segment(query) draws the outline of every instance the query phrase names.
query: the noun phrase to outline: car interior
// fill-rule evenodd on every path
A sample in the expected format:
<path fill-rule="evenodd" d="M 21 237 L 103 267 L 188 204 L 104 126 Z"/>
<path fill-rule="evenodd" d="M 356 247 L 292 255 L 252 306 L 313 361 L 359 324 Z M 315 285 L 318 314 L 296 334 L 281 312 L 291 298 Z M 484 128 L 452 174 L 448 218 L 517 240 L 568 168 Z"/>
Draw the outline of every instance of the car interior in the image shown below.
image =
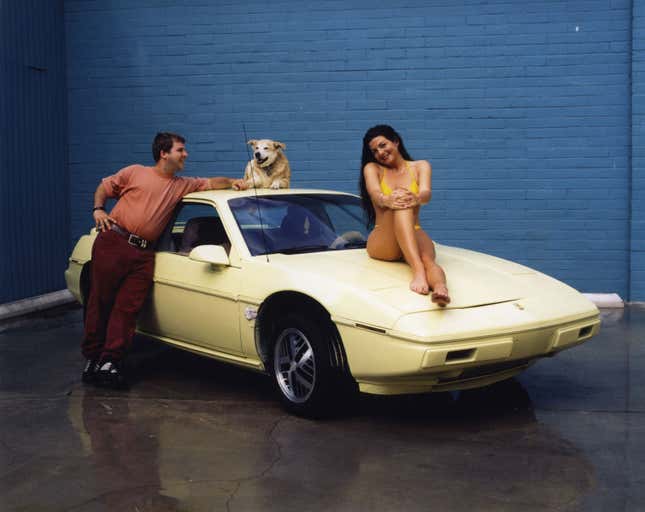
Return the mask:
<path fill-rule="evenodd" d="M 177 234 L 181 236 L 178 242 L 178 252 L 182 254 L 189 254 L 192 249 L 200 245 L 223 245 L 227 250 L 227 254 L 230 246 L 228 239 L 220 218 L 216 217 L 194 217 L 187 221 L 182 234 Z"/>
<path fill-rule="evenodd" d="M 212 206 L 199 203 L 184 203 L 179 205 L 167 227 L 158 240 L 156 249 L 160 251 L 171 252 L 187 256 L 194 248 L 200 245 L 223 245 L 228 255 L 231 246 L 230 242 L 217 211 Z"/>
<path fill-rule="evenodd" d="M 252 254 L 263 254 L 267 252 L 280 252 L 281 250 L 313 245 L 327 245 L 336 238 L 329 228 L 325 229 L 321 221 L 312 211 L 297 204 L 290 204 L 287 209 L 285 214 L 280 223 L 279 228 L 267 229 L 244 229 L 245 240 Z"/>

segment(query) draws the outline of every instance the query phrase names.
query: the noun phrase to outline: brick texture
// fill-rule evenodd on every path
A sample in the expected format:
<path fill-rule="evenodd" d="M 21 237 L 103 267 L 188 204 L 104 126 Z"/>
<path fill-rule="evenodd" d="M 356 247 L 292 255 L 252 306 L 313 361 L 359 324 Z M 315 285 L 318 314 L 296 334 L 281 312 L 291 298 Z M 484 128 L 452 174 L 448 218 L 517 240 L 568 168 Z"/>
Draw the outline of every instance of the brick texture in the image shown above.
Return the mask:
<path fill-rule="evenodd" d="M 397 127 L 413 157 L 432 161 L 434 198 L 422 213 L 422 224 L 437 242 L 480 250 L 527 264 L 588 292 L 614 292 L 645 301 L 643 241 L 643 136 L 634 147 L 635 178 L 632 192 L 630 149 L 642 127 L 645 91 L 641 83 L 630 86 L 631 59 L 640 74 L 643 63 L 642 42 L 632 48 L 632 10 L 630 1 L 494 1 L 394 0 L 382 5 L 367 0 L 267 1 L 67 0 L 65 4 L 68 69 L 70 166 L 72 189 L 72 239 L 89 229 L 92 193 L 99 179 L 132 162 L 151 163 L 150 142 L 155 132 L 162 129 L 186 134 L 189 144 L 188 174 L 241 176 L 247 157 L 243 125 L 249 138 L 271 138 L 286 142 L 295 185 L 357 192 L 362 134 L 369 126 L 384 122 Z M 641 7 L 633 23 L 642 34 Z M 630 224 L 630 210 L 639 220 Z"/>
<path fill-rule="evenodd" d="M 641 2 L 635 2 L 633 12 L 632 77 L 632 166 L 631 211 L 631 227 L 630 296 L 632 300 L 645 301 L 645 5 Z"/>
<path fill-rule="evenodd" d="M 0 2 L 0 131 L 4 148 L 0 155 L 0 304 L 48 293 L 65 288 L 63 273 L 71 249 L 69 236 L 69 194 L 67 177 L 65 40 L 63 2 L 50 0 L 27 0 L 19 2 Z"/>

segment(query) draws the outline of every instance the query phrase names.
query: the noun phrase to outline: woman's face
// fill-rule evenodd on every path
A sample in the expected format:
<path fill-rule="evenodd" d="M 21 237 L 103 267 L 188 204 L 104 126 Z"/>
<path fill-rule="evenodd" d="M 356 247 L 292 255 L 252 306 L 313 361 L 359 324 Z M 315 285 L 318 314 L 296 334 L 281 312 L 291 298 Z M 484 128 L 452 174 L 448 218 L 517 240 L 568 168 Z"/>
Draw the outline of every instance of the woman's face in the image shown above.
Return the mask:
<path fill-rule="evenodd" d="M 383 136 L 378 136 L 369 141 L 369 147 L 377 162 L 386 165 L 394 164 L 399 156 L 398 142 L 391 141 Z"/>

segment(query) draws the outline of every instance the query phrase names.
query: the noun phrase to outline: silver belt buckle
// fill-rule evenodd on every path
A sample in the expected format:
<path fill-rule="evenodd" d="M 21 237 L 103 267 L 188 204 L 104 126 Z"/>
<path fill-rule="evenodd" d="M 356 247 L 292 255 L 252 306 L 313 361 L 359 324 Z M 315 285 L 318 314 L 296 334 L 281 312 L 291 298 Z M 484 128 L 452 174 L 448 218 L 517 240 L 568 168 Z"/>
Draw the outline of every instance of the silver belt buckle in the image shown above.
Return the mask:
<path fill-rule="evenodd" d="M 134 234 L 130 234 L 128 238 L 128 243 L 134 246 L 144 249 L 147 247 L 147 241 Z"/>

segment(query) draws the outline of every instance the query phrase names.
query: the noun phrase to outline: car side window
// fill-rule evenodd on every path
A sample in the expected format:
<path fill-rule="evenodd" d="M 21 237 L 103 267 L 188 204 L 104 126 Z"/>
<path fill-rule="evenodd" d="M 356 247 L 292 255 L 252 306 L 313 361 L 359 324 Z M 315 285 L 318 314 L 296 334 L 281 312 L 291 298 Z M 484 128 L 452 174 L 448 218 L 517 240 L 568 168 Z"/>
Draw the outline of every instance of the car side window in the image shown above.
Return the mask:
<path fill-rule="evenodd" d="M 184 255 L 188 255 L 192 249 L 200 245 L 223 245 L 228 254 L 230 250 L 230 243 L 218 212 L 212 205 L 201 203 L 194 203 L 186 202 L 181 205 L 170 230 L 171 244 L 171 251 Z"/>

